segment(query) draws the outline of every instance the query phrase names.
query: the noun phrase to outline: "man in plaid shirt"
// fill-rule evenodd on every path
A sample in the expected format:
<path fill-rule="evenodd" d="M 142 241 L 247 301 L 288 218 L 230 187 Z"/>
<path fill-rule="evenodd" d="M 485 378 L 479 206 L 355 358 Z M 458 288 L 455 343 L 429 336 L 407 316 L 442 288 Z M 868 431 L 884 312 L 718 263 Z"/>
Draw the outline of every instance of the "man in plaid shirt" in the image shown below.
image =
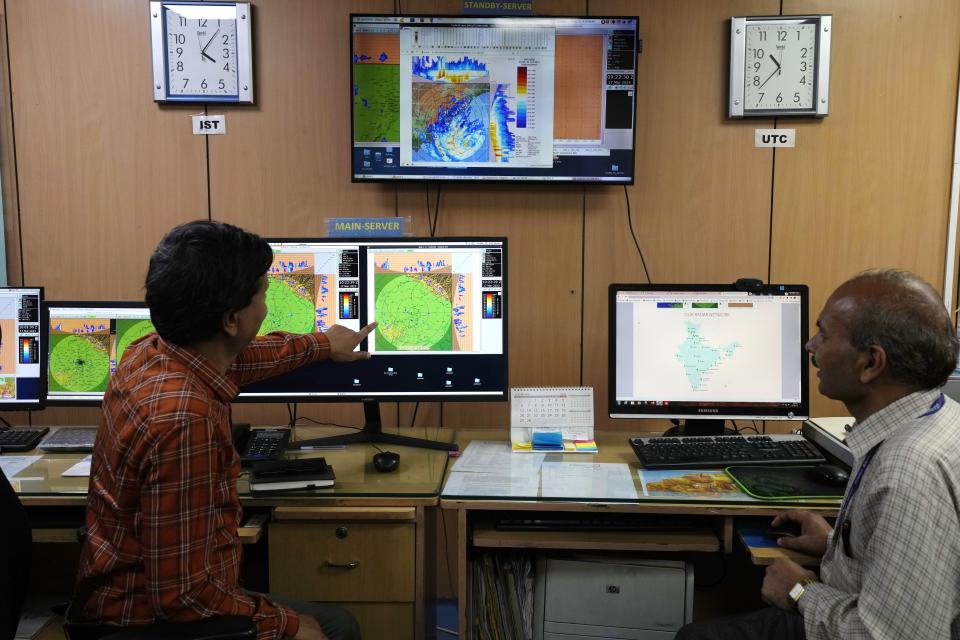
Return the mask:
<path fill-rule="evenodd" d="M 356 622 L 342 607 L 312 603 L 281 604 L 274 598 L 244 591 L 239 584 L 241 549 L 236 531 L 242 514 L 236 487 L 241 463 L 231 441 L 230 403 L 238 387 L 319 360 L 349 361 L 370 356 L 353 350 L 376 325 L 371 324 L 357 332 L 336 325 L 326 332 L 301 335 L 278 333 L 256 336 L 266 313 L 267 272 L 273 261 L 272 249 L 260 237 L 228 224 L 199 221 L 176 227 L 162 241 L 151 258 L 146 281 L 146 300 L 157 332 L 132 344 L 109 382 L 92 461 L 85 525 L 87 533 L 82 549 L 75 605 L 86 619 L 129 626 L 165 621 L 191 621 L 215 615 L 247 615 L 255 621 L 258 639 L 289 638 L 305 639 L 360 638 Z"/>
<path fill-rule="evenodd" d="M 960 406 L 939 391 L 957 364 L 958 342 L 951 319 L 934 288 L 914 275 L 903 271 L 884 270 L 864 272 L 839 287 L 829 298 L 817 322 L 818 332 L 806 345 L 818 370 L 820 393 L 843 402 L 856 421 L 846 440 L 855 460 L 838 519 L 832 528 L 822 516 L 808 511 L 784 511 L 773 521 L 774 527 L 788 520 L 801 524 L 800 536 L 778 540 L 781 546 L 821 557 L 821 577 L 782 557 L 767 569 L 760 595 L 771 607 L 757 612 L 684 627 L 676 638 L 683 640 L 736 638 L 831 639 L 907 638 L 911 640 L 960 639 L 960 506 Z"/>

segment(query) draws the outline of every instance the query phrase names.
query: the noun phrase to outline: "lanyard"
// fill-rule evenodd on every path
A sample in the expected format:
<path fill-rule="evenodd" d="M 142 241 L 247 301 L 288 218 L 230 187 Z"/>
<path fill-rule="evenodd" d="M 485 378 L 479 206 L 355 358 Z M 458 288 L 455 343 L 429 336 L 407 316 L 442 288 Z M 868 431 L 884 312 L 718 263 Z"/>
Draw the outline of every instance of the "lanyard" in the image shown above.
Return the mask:
<path fill-rule="evenodd" d="M 865 456 L 855 477 L 848 493 L 843 503 L 834 528 L 836 530 L 841 530 L 845 523 L 848 510 L 853 499 L 858 490 L 864 474 L 877 451 L 883 443 L 882 441 L 872 448 Z M 927 417 L 936 413 L 945 405 L 945 398 L 942 392 L 931 405 L 929 409 L 917 418 Z"/>

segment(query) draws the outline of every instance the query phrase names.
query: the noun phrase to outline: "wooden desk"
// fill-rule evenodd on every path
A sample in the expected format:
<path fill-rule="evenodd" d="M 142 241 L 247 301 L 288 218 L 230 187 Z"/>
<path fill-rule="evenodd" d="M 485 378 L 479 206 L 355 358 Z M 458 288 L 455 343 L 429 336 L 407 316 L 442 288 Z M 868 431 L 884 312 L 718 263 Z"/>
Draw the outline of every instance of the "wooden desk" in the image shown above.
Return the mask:
<path fill-rule="evenodd" d="M 626 433 L 596 433 L 599 450 L 598 454 L 547 454 L 546 461 L 617 463 L 628 464 L 640 499 L 633 501 L 610 501 L 603 498 L 567 500 L 545 500 L 540 497 L 516 499 L 500 497 L 449 497 L 441 494 L 441 508 L 456 511 L 459 618 L 460 637 L 471 638 L 473 629 L 466 622 L 471 619 L 472 596 L 470 592 L 471 548 L 522 549 L 652 551 L 677 554 L 718 551 L 732 553 L 734 542 L 734 519 L 743 516 L 772 516 L 786 508 L 804 508 L 818 511 L 826 517 L 835 517 L 840 501 L 782 502 L 775 503 L 758 501 L 724 502 L 709 496 L 682 500 L 644 496 L 637 472 L 640 464 L 628 443 Z M 664 525 L 665 530 L 636 532 L 558 531 L 500 531 L 494 525 L 496 517 L 525 511 L 527 516 L 548 519 L 587 513 L 614 518 L 648 518 Z M 464 449 L 473 440 L 496 440 L 505 438 L 501 432 L 474 429 L 457 431 L 455 441 Z M 671 522 L 679 526 L 674 530 L 670 530 Z"/>
<path fill-rule="evenodd" d="M 422 638 L 425 634 L 426 603 L 436 570 L 436 542 L 429 538 L 448 458 L 446 452 L 390 445 L 401 457 L 398 471 L 383 474 L 373 469 L 372 456 L 376 451 L 371 445 L 353 445 L 340 449 L 288 453 L 292 458 L 324 456 L 338 476 L 334 487 L 297 493 L 250 493 L 246 473 L 239 480 L 240 499 L 250 517 L 261 516 L 267 527 L 270 592 L 300 599 L 335 602 L 351 610 L 357 618 L 364 638 Z M 61 477 L 63 472 L 87 454 L 48 454 L 10 479 L 26 508 L 65 507 L 78 519 L 86 502 L 88 477 Z M 39 527 L 34 531 L 35 542 L 76 542 L 76 526 Z M 333 434 L 333 430 L 314 427 L 298 427 L 298 436 L 303 439 Z M 263 527 L 240 528 L 241 538 L 254 543 L 263 535 Z M 38 451 L 12 455 L 40 455 Z"/>

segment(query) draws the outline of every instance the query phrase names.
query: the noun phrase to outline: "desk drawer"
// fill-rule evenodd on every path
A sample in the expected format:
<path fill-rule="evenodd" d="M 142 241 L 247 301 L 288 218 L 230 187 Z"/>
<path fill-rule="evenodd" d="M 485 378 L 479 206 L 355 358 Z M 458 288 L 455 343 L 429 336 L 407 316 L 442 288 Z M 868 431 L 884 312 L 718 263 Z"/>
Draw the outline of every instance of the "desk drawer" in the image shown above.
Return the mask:
<path fill-rule="evenodd" d="M 415 598 L 415 525 L 411 523 L 382 523 L 353 522 L 339 524 L 274 522 L 269 529 L 270 589 L 273 593 L 306 600 L 337 602 L 413 602 Z"/>

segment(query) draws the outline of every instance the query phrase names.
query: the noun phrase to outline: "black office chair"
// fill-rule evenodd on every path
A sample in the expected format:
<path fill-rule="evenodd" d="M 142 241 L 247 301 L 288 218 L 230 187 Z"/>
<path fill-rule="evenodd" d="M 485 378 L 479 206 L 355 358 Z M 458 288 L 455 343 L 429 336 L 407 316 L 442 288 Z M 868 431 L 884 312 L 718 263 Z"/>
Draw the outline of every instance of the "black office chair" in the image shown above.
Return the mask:
<path fill-rule="evenodd" d="M 135 627 L 121 627 L 93 622 L 64 622 L 64 630 L 68 640 L 245 640 L 255 638 L 256 630 L 251 618 L 238 616 L 215 616 L 210 618 L 191 622 L 171 623 L 167 622 Z"/>
<path fill-rule="evenodd" d="M 1 470 L 0 473 L 0 640 L 14 639 L 22 611 L 30 575 L 32 547 L 32 532 L 26 512 L 17 495 Z"/>

